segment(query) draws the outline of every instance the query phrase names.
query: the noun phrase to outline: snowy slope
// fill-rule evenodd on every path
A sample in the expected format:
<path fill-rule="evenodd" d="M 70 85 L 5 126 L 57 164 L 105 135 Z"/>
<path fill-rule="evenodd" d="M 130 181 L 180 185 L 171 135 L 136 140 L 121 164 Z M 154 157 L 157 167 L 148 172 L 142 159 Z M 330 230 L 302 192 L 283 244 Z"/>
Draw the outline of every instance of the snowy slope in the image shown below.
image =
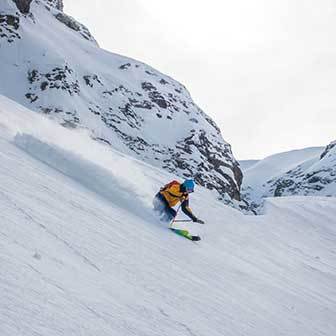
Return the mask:
<path fill-rule="evenodd" d="M 298 166 L 304 162 L 310 162 L 312 163 L 318 161 L 324 147 L 312 147 L 303 149 L 290 151 L 272 155 L 258 162 L 245 170 L 244 169 L 244 174 L 242 188 L 243 192 L 249 201 L 255 204 L 260 204 L 263 197 L 272 196 L 269 192 L 270 187 L 267 184 L 267 182 L 282 175 Z"/>
<path fill-rule="evenodd" d="M 269 194 L 276 196 L 301 195 L 314 195 L 336 197 L 336 141 L 328 145 L 317 159 L 310 160 L 306 161 L 293 169 L 288 171 L 283 175 L 268 182 Z"/>
<path fill-rule="evenodd" d="M 226 202 L 236 206 L 246 207 L 245 203 L 240 201 L 241 170 L 232 153 L 230 145 L 223 140 L 221 133 L 215 122 L 195 104 L 186 88 L 178 82 L 141 62 L 108 52 L 99 48 L 87 28 L 62 12 L 62 1 L 50 0 L 51 1 L 33 0 L 30 6 L 29 14 L 21 14 L 12 0 L 1 0 L 0 5 L 0 57 L 0 86 L 0 93 L 35 111 L 45 114 L 66 127 L 88 129 L 93 138 L 110 145 L 118 150 L 182 177 L 193 177 L 200 185 L 217 190 Z"/>
<path fill-rule="evenodd" d="M 59 336 L 86 335 L 159 336 L 191 335 L 204 336 L 335 335 L 336 331 L 336 248 L 336 200 L 331 198 L 306 197 L 268 199 L 264 216 L 244 216 L 239 212 L 218 202 L 212 192 L 199 187 L 192 196 L 192 209 L 208 222 L 205 226 L 193 225 L 189 229 L 201 234 L 204 241 L 193 243 L 173 234 L 153 216 L 150 205 L 152 196 L 160 185 L 173 177 L 165 172 L 129 157 L 104 145 L 94 142 L 82 131 L 70 131 L 0 96 L 0 336 L 32 336 L 38 335 Z"/>
<path fill-rule="evenodd" d="M 242 171 L 243 172 L 248 169 L 250 168 L 260 161 L 261 160 L 239 160 L 239 164 Z"/>

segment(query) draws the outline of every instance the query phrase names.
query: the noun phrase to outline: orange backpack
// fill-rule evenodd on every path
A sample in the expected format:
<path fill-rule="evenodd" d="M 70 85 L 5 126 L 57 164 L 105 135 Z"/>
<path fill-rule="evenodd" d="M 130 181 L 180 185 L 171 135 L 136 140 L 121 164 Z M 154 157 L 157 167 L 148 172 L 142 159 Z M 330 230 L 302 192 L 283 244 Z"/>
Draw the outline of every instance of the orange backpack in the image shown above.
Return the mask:
<path fill-rule="evenodd" d="M 164 186 L 164 187 L 161 188 L 160 191 L 163 191 L 170 188 L 172 186 L 177 184 L 180 185 L 180 183 L 178 181 L 174 180 L 172 181 Z"/>

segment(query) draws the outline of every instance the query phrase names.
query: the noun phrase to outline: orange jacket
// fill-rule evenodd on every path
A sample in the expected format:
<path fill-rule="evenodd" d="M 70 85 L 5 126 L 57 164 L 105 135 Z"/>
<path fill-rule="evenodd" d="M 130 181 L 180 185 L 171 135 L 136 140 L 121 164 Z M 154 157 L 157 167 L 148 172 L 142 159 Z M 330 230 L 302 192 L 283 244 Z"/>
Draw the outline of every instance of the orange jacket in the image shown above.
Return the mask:
<path fill-rule="evenodd" d="M 181 191 L 181 183 L 180 183 L 176 181 L 172 181 L 166 185 L 162 188 L 161 187 L 160 193 L 165 199 L 171 208 L 172 207 L 176 206 L 180 201 L 182 207 L 182 211 L 194 221 L 198 219 L 193 215 L 193 214 L 190 208 L 189 207 L 189 197 L 188 193 L 184 192 Z"/>
<path fill-rule="evenodd" d="M 160 190 L 160 194 L 162 194 L 168 203 L 170 207 L 176 206 L 179 202 L 183 203 L 182 202 L 188 199 L 189 195 L 180 191 L 181 185 L 180 183 L 176 181 L 172 181 Z"/>

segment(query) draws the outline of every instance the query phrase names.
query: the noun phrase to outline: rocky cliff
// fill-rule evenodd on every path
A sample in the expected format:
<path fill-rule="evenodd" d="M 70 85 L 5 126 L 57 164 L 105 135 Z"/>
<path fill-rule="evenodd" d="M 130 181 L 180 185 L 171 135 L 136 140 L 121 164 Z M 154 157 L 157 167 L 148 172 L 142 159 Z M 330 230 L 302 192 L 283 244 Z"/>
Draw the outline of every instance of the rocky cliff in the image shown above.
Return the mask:
<path fill-rule="evenodd" d="M 327 196 L 331 196 L 336 197 L 336 140 L 327 146 L 317 160 L 309 160 L 301 164 L 295 168 L 287 172 L 282 176 L 271 180 L 267 182 L 270 195 L 277 197 L 282 196 L 299 195 L 314 196 L 312 195 Z"/>
<path fill-rule="evenodd" d="M 30 12 L 30 4 L 31 4 L 33 0 L 13 0 L 17 7 L 21 12 L 21 13 L 26 14 Z M 61 11 L 63 11 L 63 0 L 45 0 L 46 3 L 51 6 Z"/>
<path fill-rule="evenodd" d="M 269 197 L 294 196 L 296 195 L 307 196 L 327 196 L 336 197 L 336 140 L 324 148 L 322 147 L 315 147 L 276 154 L 261 160 L 244 171 L 244 179 L 242 187 L 242 192 L 246 200 L 250 203 L 251 207 L 258 211 L 262 206 L 264 198 Z"/>
<path fill-rule="evenodd" d="M 59 0 L 20 0 L 5 0 L 4 5 L 0 5 L 0 48 L 0 76 L 7 80 L 0 82 L 0 93 L 5 95 L 38 112 L 46 115 L 67 127 L 89 130 L 93 138 L 151 164 L 165 169 L 182 178 L 192 177 L 201 185 L 216 191 L 225 202 L 240 208 L 246 208 L 245 202 L 241 201 L 240 188 L 242 180 L 242 174 L 239 166 L 232 153 L 230 145 L 223 140 L 221 133 L 215 122 L 195 104 L 186 88 L 178 82 L 141 62 L 108 52 L 99 48 L 95 40 L 87 28 L 63 12 L 63 2 Z"/>

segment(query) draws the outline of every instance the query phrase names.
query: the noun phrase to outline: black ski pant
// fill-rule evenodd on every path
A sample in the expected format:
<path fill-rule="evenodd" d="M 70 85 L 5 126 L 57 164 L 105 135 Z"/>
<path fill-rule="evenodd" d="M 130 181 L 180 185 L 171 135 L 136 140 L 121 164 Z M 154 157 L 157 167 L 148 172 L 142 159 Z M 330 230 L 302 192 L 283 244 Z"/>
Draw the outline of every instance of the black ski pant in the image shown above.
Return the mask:
<path fill-rule="evenodd" d="M 171 221 L 175 218 L 177 213 L 176 210 L 169 206 L 169 204 L 162 194 L 158 193 L 157 193 L 153 200 L 153 203 L 154 211 L 158 213 L 161 218 L 162 221 L 170 222 Z"/>

